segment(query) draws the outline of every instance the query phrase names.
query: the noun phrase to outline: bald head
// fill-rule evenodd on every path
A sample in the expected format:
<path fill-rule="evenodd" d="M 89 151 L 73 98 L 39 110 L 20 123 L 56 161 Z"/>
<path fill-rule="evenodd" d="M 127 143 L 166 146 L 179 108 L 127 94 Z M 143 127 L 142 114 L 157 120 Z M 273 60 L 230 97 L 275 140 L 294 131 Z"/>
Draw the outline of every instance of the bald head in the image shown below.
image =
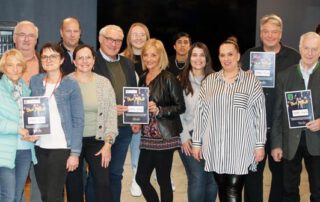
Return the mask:
<path fill-rule="evenodd" d="M 81 34 L 81 30 L 80 21 L 77 19 L 73 17 L 68 17 L 70 18 L 65 18 L 62 22 L 60 26 L 60 34 L 63 41 L 63 44 L 68 50 L 73 51 L 75 47 L 79 44 Z"/>

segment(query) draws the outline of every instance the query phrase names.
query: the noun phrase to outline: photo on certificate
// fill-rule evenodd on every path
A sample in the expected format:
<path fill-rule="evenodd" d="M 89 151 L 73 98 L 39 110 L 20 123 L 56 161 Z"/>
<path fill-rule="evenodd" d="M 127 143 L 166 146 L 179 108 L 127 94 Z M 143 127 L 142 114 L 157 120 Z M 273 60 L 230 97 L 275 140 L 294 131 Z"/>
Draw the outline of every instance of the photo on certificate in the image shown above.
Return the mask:
<path fill-rule="evenodd" d="M 274 88 L 275 84 L 275 53 L 273 52 L 250 52 L 250 69 L 253 73 L 260 81 L 263 88 Z"/>
<path fill-rule="evenodd" d="M 311 90 L 302 90 L 300 91 L 295 91 L 285 92 L 285 98 L 287 105 L 287 111 L 289 124 L 289 128 L 304 128 L 309 121 L 314 120 L 314 117 Z"/>
<path fill-rule="evenodd" d="M 49 102 L 48 97 L 40 96 L 36 97 L 22 97 L 23 115 L 24 128 L 29 130 L 29 134 L 32 135 L 46 135 L 51 133 L 50 122 Z"/>
<path fill-rule="evenodd" d="M 148 107 L 149 97 L 149 88 L 145 87 L 123 87 L 123 104 L 124 106 L 128 106 L 128 111 L 124 112 L 123 117 L 123 123 L 128 124 L 148 124 L 149 122 L 149 111 Z"/>

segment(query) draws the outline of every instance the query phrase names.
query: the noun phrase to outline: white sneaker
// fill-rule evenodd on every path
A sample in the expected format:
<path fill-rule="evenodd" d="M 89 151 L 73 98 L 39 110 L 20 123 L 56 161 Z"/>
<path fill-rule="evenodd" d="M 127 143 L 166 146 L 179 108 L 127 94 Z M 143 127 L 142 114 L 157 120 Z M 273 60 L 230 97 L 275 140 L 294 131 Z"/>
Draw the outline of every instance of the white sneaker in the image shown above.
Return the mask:
<path fill-rule="evenodd" d="M 174 182 L 171 180 L 172 189 L 173 193 L 176 189 Z"/>
<path fill-rule="evenodd" d="M 132 182 L 130 190 L 132 196 L 136 197 L 140 197 L 142 194 L 142 192 L 139 186 L 136 182 L 134 178 L 132 181 Z"/>

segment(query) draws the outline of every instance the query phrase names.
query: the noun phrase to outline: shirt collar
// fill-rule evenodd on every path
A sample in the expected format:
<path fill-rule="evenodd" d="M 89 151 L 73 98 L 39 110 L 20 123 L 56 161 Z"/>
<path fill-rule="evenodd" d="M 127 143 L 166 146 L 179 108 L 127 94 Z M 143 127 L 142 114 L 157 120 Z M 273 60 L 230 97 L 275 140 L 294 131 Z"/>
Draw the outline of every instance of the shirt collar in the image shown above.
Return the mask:
<path fill-rule="evenodd" d="M 120 61 L 120 56 L 119 53 L 116 57 L 116 59 L 113 59 L 105 54 L 103 52 L 100 48 L 99 50 L 102 56 L 106 61 L 111 62 L 116 62 Z"/>
<path fill-rule="evenodd" d="M 312 73 L 316 67 L 319 62 L 317 62 L 310 68 L 306 70 L 303 66 L 302 61 L 303 60 L 301 60 L 300 59 L 299 66 L 301 73 L 306 74 L 310 74 L 308 75 L 312 74 Z"/>
<path fill-rule="evenodd" d="M 245 72 L 240 68 L 239 73 L 238 73 L 234 83 L 239 82 L 241 82 L 243 80 Z M 224 83 L 223 74 L 223 69 L 222 69 L 218 72 L 217 73 L 217 79 L 223 81 Z"/>

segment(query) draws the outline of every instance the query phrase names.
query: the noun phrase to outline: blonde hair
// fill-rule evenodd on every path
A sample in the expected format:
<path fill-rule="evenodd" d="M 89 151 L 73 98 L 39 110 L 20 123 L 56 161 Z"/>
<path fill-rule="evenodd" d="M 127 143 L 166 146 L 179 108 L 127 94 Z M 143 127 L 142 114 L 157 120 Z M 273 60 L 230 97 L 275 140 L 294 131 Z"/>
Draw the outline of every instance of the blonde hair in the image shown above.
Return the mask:
<path fill-rule="evenodd" d="M 7 60 L 9 56 L 13 56 L 14 57 L 21 63 L 23 68 L 23 72 L 25 72 L 26 68 L 26 62 L 24 57 L 20 51 L 16 49 L 12 48 L 14 49 L 10 49 L 5 52 L 2 56 L 0 60 L 0 71 L 4 73 L 8 70 L 5 69 L 5 65 Z"/>
<path fill-rule="evenodd" d="M 122 28 L 116 25 L 106 25 L 106 26 L 100 29 L 99 34 L 100 35 L 105 36 L 106 32 L 108 32 L 110 30 L 114 30 L 119 32 L 120 33 L 121 33 L 123 39 L 124 35 L 123 30 L 121 29 Z"/>
<path fill-rule="evenodd" d="M 160 62 L 159 60 L 161 70 L 165 70 L 167 67 L 169 63 L 167 54 L 165 48 L 163 44 L 160 40 L 153 38 L 151 39 L 149 39 L 145 44 L 142 50 L 141 54 L 142 58 L 144 54 L 148 49 L 153 48 L 155 48 L 157 52 L 160 56 Z M 144 62 L 142 62 L 142 66 L 143 70 L 145 70 L 147 69 L 144 64 Z"/>
<path fill-rule="evenodd" d="M 263 25 L 269 22 L 279 27 L 281 32 L 283 28 L 283 24 L 282 21 L 280 17 L 274 14 L 266 14 L 268 15 L 264 15 L 260 20 L 260 30 L 261 30 Z"/>
<path fill-rule="evenodd" d="M 18 22 L 14 29 L 14 34 L 17 34 L 19 29 L 22 25 L 29 25 L 33 27 L 35 31 L 35 35 L 37 39 L 38 37 L 38 28 L 33 22 L 25 20 L 26 21 L 22 21 Z"/>
<path fill-rule="evenodd" d="M 146 25 L 142 23 L 138 22 L 132 24 L 128 32 L 126 39 L 126 43 L 127 47 L 126 48 L 123 52 L 123 55 L 128 58 L 132 60 L 134 60 L 133 47 L 132 48 L 131 37 L 133 28 L 137 26 L 141 27 L 144 31 L 146 36 L 146 40 L 149 40 L 150 38 L 150 34 L 148 29 Z"/>

